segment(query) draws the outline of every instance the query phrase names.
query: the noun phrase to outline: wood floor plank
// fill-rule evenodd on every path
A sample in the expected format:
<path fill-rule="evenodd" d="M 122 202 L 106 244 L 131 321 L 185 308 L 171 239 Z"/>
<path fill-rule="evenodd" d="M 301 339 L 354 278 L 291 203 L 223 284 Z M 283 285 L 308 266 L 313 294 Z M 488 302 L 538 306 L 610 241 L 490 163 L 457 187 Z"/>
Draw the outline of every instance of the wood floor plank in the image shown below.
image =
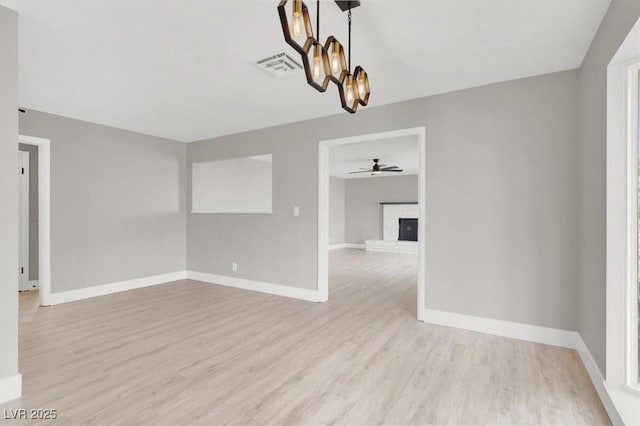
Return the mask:
<path fill-rule="evenodd" d="M 576 351 L 421 323 L 416 320 L 416 259 L 414 255 L 374 253 L 345 249 L 330 252 L 330 302 L 318 304 L 186 280 L 45 308 L 37 307 L 37 293 L 27 292 L 20 294 L 20 370 L 23 375 L 23 398 L 4 404 L 2 408 L 57 408 L 57 424 L 241 425 L 396 424 L 522 425 L 572 424 L 605 425 L 610 423 Z M 9 424 L 34 423 L 3 420 Z"/>

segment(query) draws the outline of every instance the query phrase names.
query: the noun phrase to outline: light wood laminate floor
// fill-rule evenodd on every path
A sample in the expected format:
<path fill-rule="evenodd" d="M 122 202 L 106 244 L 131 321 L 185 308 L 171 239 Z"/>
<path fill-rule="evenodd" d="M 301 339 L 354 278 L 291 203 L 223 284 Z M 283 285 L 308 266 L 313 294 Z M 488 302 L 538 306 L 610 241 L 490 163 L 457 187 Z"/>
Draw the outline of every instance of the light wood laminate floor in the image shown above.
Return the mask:
<path fill-rule="evenodd" d="M 45 308 L 36 307 L 36 294 L 21 294 L 20 360 L 24 397 L 5 404 L 1 408 L 55 408 L 59 424 L 153 424 L 180 425 L 329 424 L 362 425 L 385 424 L 589 424 L 610 424 L 576 351 L 421 323 L 416 320 L 415 257 L 411 255 L 384 254 L 345 249 L 330 252 L 330 302 L 318 304 L 192 281 L 182 281 Z M 20 423 L 3 419 L 2 424 Z"/>

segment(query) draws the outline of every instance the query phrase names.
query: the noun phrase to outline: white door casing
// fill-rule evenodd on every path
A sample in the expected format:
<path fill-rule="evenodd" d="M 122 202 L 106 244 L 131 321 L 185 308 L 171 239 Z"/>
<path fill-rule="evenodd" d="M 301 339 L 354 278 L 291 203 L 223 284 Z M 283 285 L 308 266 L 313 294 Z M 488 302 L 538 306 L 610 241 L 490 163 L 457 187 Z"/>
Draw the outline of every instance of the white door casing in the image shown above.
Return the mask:
<path fill-rule="evenodd" d="M 30 290 L 29 279 L 29 183 L 29 164 L 30 156 L 29 152 L 23 151 L 19 151 L 19 165 L 18 169 L 19 177 L 19 266 L 19 291 Z"/>

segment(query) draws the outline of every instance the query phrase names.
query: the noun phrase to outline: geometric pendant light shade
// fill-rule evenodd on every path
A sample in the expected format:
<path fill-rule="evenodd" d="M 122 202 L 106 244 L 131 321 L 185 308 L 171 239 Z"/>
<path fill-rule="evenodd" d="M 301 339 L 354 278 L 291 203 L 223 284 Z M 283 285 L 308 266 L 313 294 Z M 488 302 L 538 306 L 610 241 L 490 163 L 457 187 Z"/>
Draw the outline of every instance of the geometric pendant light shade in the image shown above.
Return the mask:
<path fill-rule="evenodd" d="M 368 76 L 365 70 L 361 66 L 357 66 L 354 71 L 354 78 L 356 85 L 358 93 L 359 101 L 360 105 L 366 106 L 368 102 L 370 91 Z"/>
<path fill-rule="evenodd" d="M 355 113 L 357 109 L 359 102 L 359 95 L 355 80 L 353 75 L 347 74 L 344 79 L 341 85 L 338 85 L 342 108 L 351 113 Z"/>
<path fill-rule="evenodd" d="M 368 75 L 362 67 L 358 66 L 351 73 L 351 9 L 360 6 L 360 0 L 334 0 L 342 11 L 348 11 L 349 44 L 347 55 L 342 44 L 333 36 L 329 36 L 323 45 L 319 38 L 320 14 L 320 1 L 316 0 L 316 12 L 317 32 L 315 38 L 312 27 L 308 8 L 302 0 L 281 0 L 277 8 L 285 41 L 300 54 L 303 62 L 307 83 L 319 92 L 325 92 L 331 81 L 337 86 L 342 108 L 351 113 L 355 113 L 359 105 L 366 106 L 369 100 L 370 92 L 370 85 Z"/>
<path fill-rule="evenodd" d="M 306 76 L 308 84 L 310 85 L 320 92 L 325 92 L 330 81 L 331 73 L 329 58 L 323 45 L 314 40 L 308 53 L 302 56 Z"/>
<path fill-rule="evenodd" d="M 289 0 L 282 0 L 278 7 L 278 11 L 284 36 L 286 42 L 298 52 L 303 55 L 307 53 L 314 41 L 312 29 L 307 6 L 300 0 L 294 0 L 291 2 L 292 6 L 290 13 L 287 13 L 286 6 Z"/>
<path fill-rule="evenodd" d="M 365 102 L 368 102 L 367 90 L 368 84 L 368 76 L 366 76 L 367 82 L 366 88 L 364 84 L 364 71 L 361 66 L 356 68 L 360 75 L 362 86 L 358 87 L 355 75 L 350 72 L 351 66 L 351 27 L 352 23 L 351 2 L 342 2 L 341 8 L 346 5 L 346 10 L 348 10 L 348 51 L 347 68 L 348 72 L 338 87 L 342 108 L 352 114 L 356 112 L 359 104 L 361 104 L 360 96 L 365 97 Z"/>
<path fill-rule="evenodd" d="M 326 41 L 324 46 L 327 52 L 329 59 L 331 76 L 331 80 L 338 85 L 341 85 L 349 71 L 348 69 L 343 46 L 341 44 L 334 36 L 329 36 Z"/>

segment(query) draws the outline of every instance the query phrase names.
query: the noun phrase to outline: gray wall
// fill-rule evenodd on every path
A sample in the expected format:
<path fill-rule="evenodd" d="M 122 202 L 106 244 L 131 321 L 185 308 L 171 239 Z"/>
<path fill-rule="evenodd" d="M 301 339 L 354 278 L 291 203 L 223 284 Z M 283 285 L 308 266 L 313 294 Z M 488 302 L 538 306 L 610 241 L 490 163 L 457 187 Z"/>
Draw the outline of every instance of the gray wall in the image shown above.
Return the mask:
<path fill-rule="evenodd" d="M 363 109 L 354 115 L 343 114 L 196 142 L 188 145 L 188 176 L 191 162 L 273 153 L 274 169 L 273 215 L 187 215 L 188 265 L 191 270 L 258 280 L 310 289 L 316 289 L 317 244 L 318 140 L 322 140 L 426 125 L 426 140 L 427 280 L 426 303 L 428 308 L 573 330 L 577 329 L 578 184 L 577 137 L 577 71 L 568 71 L 501 83 L 384 106 Z M 301 217 L 292 217 L 292 206 L 301 206 Z M 233 261 L 239 262 L 239 271 L 233 275 L 229 264 Z"/>
<path fill-rule="evenodd" d="M 38 280 L 39 255 L 39 238 L 38 234 L 39 222 L 38 178 L 38 147 L 33 145 L 19 144 L 19 150 L 29 152 L 29 243 L 29 280 Z"/>
<path fill-rule="evenodd" d="M 329 181 L 329 244 L 332 245 L 341 244 L 346 242 L 345 235 L 345 179 L 340 178 L 338 177 L 330 176 Z"/>
<path fill-rule="evenodd" d="M 579 216 L 580 253 L 579 264 L 579 331 L 602 372 L 605 372 L 606 318 L 606 200 L 606 69 L 609 62 L 640 15 L 640 2 L 636 0 L 613 0 L 584 60 L 579 73 L 580 126 L 579 161 L 580 193 Z"/>
<path fill-rule="evenodd" d="M 346 239 L 348 243 L 362 244 L 369 239 L 382 240 L 382 207 L 379 202 L 396 202 L 401 201 L 418 202 L 418 175 L 396 176 L 391 177 L 379 176 L 368 178 L 346 179 Z"/>
<path fill-rule="evenodd" d="M 187 248 L 188 270 L 234 276 L 259 281 L 312 289 L 316 289 L 317 217 L 317 188 L 310 188 L 310 182 L 317 184 L 317 143 L 309 143 L 305 136 L 313 133 L 313 129 L 304 129 L 304 122 L 285 127 L 277 127 L 214 139 L 215 143 L 199 142 L 187 144 L 187 157 L 188 207 L 191 208 L 191 163 L 214 160 L 235 158 L 273 153 L 273 173 L 272 214 L 187 214 Z M 231 272 L 231 262 L 238 262 L 238 272 Z M 300 214 L 297 218 L 293 216 L 294 205 L 300 207 Z M 287 133 L 290 127 L 294 133 Z"/>
<path fill-rule="evenodd" d="M 186 146 L 182 143 L 30 110 L 20 116 L 20 134 L 51 139 L 51 287 L 53 293 L 177 271 L 185 270 L 186 235 L 185 164 Z"/>
<path fill-rule="evenodd" d="M 0 378 L 7 378 L 16 375 L 18 371 L 18 214 L 18 176 L 17 171 L 18 157 L 18 76 L 17 37 L 17 13 L 0 5 L 0 179 Z"/>

